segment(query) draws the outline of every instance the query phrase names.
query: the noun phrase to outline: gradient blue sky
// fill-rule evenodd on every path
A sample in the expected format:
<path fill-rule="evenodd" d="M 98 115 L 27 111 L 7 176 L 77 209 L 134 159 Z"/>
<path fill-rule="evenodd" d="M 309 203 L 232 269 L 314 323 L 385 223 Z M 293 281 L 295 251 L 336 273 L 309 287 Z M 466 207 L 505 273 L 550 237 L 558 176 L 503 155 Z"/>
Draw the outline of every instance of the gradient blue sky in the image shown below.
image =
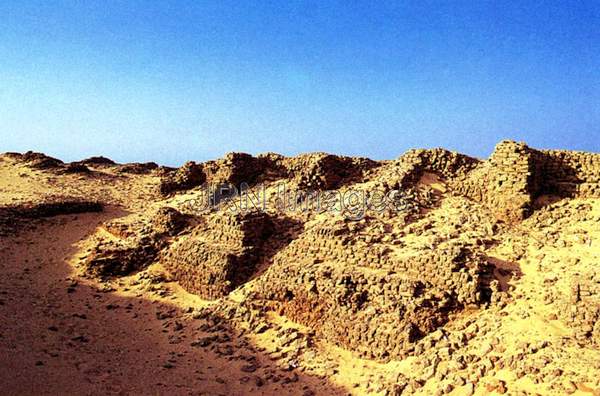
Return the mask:
<path fill-rule="evenodd" d="M 323 151 L 381 159 L 394 158 L 411 147 L 443 147 L 486 158 L 497 141 L 506 138 L 526 141 L 533 147 L 600 151 L 600 1 L 539 2 L 535 1 L 255 1 L 1 1 L 0 5 L 0 151 L 38 150 L 70 161 L 101 153 L 121 162 L 150 160 L 176 166 L 187 160 L 208 160 L 230 151 L 260 152 L 273 151 L 289 155 L 309 151 Z"/>

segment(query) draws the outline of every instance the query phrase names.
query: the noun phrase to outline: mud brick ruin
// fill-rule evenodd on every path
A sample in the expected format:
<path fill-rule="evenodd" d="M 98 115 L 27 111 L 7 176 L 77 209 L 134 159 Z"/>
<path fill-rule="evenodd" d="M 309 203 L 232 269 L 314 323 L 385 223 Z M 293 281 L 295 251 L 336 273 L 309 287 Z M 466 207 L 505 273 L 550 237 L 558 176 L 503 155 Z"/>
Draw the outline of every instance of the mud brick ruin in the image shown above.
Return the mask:
<path fill-rule="evenodd" d="M 249 279 L 253 273 L 257 263 L 259 250 L 264 240 L 271 231 L 271 225 L 267 214 L 261 213 L 248 213 L 240 214 L 221 213 L 208 216 L 206 222 L 195 227 L 186 237 L 174 242 L 170 249 L 164 254 L 163 263 L 175 280 L 188 290 L 209 299 L 216 299 L 224 296 Z"/>
<path fill-rule="evenodd" d="M 274 241 L 267 240 L 273 217 L 266 214 L 233 215 L 217 211 L 206 216 L 205 222 L 174 243 L 163 258 L 166 267 L 185 288 L 206 298 L 221 298 L 251 278 L 258 267 L 267 269 L 256 281 L 253 298 L 268 307 L 312 328 L 322 337 L 356 352 L 362 356 L 384 360 L 410 353 L 416 341 L 445 323 L 451 315 L 465 308 L 490 303 L 493 289 L 490 285 L 492 268 L 483 255 L 468 243 L 443 244 L 427 252 L 407 253 L 397 241 L 382 238 L 386 233 L 385 220 L 376 217 L 354 222 L 341 218 L 324 219 L 313 216 L 300 219 L 303 229 L 271 255 L 261 254 L 261 250 Z M 203 164 L 203 177 L 197 177 L 193 185 L 207 182 L 232 183 L 284 180 L 302 190 L 325 190 L 375 186 L 384 189 L 412 189 L 427 172 L 446 180 L 452 194 L 483 203 L 502 221 L 517 222 L 530 215 L 539 196 L 546 194 L 566 196 L 598 196 L 600 155 L 558 151 L 537 151 L 521 143 L 506 141 L 498 145 L 489 159 L 484 161 L 441 149 L 411 150 L 397 160 L 380 162 L 321 154 L 310 154 L 289 158 L 272 154 L 255 158 L 244 154 L 232 154 L 223 159 Z M 175 175 L 194 173 L 186 164 Z M 594 315 L 585 310 L 583 317 Z"/>
<path fill-rule="evenodd" d="M 519 221 L 530 215 L 536 198 L 542 195 L 551 194 L 566 197 L 600 197 L 600 154 L 583 153 L 555 150 L 538 151 L 530 148 L 523 143 L 504 141 L 497 145 L 490 159 L 483 162 L 463 179 L 459 179 L 454 182 L 454 188 L 459 193 L 485 203 L 494 209 L 499 218 L 508 221 Z"/>
<path fill-rule="evenodd" d="M 321 337 L 355 352 L 362 357 L 386 360 L 412 354 L 417 342 L 466 309 L 486 306 L 499 300 L 493 273 L 494 267 L 485 254 L 485 244 L 494 242 L 488 236 L 504 224 L 516 224 L 535 212 L 538 198 L 548 195 L 556 197 L 600 197 L 600 155 L 556 150 L 535 150 L 522 143 L 505 141 L 498 144 L 489 159 L 481 160 L 442 149 L 411 150 L 394 161 L 377 161 L 318 153 L 289 158 L 274 154 L 254 156 L 237 153 L 229 154 L 225 158 L 200 164 L 190 162 L 176 170 L 165 172 L 160 188 L 173 212 L 163 213 L 164 222 L 149 221 L 148 232 L 134 232 L 146 237 L 94 256 L 91 268 L 115 267 L 111 263 L 126 263 L 116 271 L 123 274 L 157 260 L 187 290 L 208 299 L 222 299 L 237 288 L 252 282 L 250 301 L 263 309 L 276 311 L 310 328 Z M 258 185 L 263 182 L 269 192 L 278 181 L 303 191 L 362 189 L 401 190 L 414 201 L 406 212 L 366 213 L 364 218 L 354 221 L 340 214 L 316 213 L 283 213 L 277 209 L 232 213 L 221 202 L 215 210 L 189 214 L 187 223 L 179 221 L 177 194 L 182 191 L 193 196 L 195 188 L 213 183 Z M 600 330 L 599 277 L 595 274 L 580 279 L 574 286 L 567 318 L 585 336 L 597 340 Z M 463 203 L 462 211 L 476 205 L 489 222 L 455 219 L 452 237 L 434 234 L 435 244 L 410 228 L 449 198 Z M 445 185 L 443 196 L 422 180 L 432 174 Z M 131 237 L 126 231 L 107 224 L 107 229 L 125 240 Z M 413 250 L 406 247 L 408 233 L 424 246 Z M 485 232 L 468 234 L 467 230 L 485 228 Z"/>
<path fill-rule="evenodd" d="M 160 186 L 160 190 L 163 195 L 167 195 L 174 192 L 188 190 L 194 187 L 202 185 L 206 180 L 206 176 L 202 164 L 198 164 L 192 161 L 189 161 L 175 171 L 170 173 L 167 177 L 163 178 Z"/>
<path fill-rule="evenodd" d="M 449 314 L 470 305 L 476 306 L 490 300 L 489 280 L 490 271 L 485 260 L 463 249 L 456 247 L 408 257 L 395 257 L 389 244 L 368 242 L 351 231 L 345 222 L 335 224 L 321 224 L 307 231 L 276 255 L 268 271 L 259 279 L 256 298 L 291 318 L 316 330 L 318 335 L 354 351 L 367 358 L 385 359 L 402 356 L 411 351 L 414 342 L 446 322 Z"/>
<path fill-rule="evenodd" d="M 299 189 L 314 190 L 333 190 L 338 188 L 343 184 L 348 184 L 360 180 L 366 171 L 377 166 L 377 162 L 364 158 L 356 158 L 340 156 L 322 153 L 306 154 L 291 158 L 287 158 L 282 161 L 293 183 L 297 185 Z"/>
<path fill-rule="evenodd" d="M 581 275 L 572 281 L 570 297 L 565 303 L 561 312 L 566 323 L 576 330 L 576 334 L 578 338 L 584 340 L 590 337 L 596 345 L 600 345 L 600 272 L 596 270 Z"/>
<path fill-rule="evenodd" d="M 88 273 L 97 276 L 104 277 L 128 275 L 134 271 L 142 269 L 152 263 L 163 249 L 169 245 L 169 239 L 177 234 L 188 225 L 189 217 L 172 208 L 162 207 L 149 218 L 138 217 L 134 220 L 127 218 L 123 221 L 113 221 L 104 224 L 102 228 L 114 237 L 113 239 L 104 241 L 96 246 L 94 250 L 86 259 L 84 265 Z"/>

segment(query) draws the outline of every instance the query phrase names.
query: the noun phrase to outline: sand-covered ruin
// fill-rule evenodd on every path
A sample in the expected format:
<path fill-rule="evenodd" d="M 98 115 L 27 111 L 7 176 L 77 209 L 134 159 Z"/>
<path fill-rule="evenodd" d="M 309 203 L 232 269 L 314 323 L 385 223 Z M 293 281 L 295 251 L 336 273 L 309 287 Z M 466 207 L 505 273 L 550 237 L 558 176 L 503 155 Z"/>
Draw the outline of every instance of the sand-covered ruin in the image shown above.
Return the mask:
<path fill-rule="evenodd" d="M 176 170 L 154 164 L 118 164 L 101 156 L 69 164 L 39 153 L 6 153 L 0 157 L 0 299 L 2 383 L 8 394 L 25 394 L 44 385 L 47 393 L 272 394 L 314 395 L 345 394 L 599 394 L 600 385 L 600 154 L 530 148 L 524 143 L 502 141 L 485 161 L 442 149 L 412 149 L 394 160 L 380 161 L 318 153 L 287 157 L 272 153 L 255 156 L 235 152 L 213 162 L 189 162 Z"/>

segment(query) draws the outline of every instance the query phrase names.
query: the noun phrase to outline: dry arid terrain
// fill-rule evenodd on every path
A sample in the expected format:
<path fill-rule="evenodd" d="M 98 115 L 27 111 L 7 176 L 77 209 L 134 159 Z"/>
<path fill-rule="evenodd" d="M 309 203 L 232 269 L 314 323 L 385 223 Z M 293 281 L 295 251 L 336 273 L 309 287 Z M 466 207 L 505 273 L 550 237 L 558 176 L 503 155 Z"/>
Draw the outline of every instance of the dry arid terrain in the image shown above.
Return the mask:
<path fill-rule="evenodd" d="M 67 394 L 296 395 L 364 395 L 600 394 L 600 154 L 530 148 L 522 142 L 500 141 L 489 159 L 482 160 L 441 149 L 411 150 L 390 162 L 317 153 L 286 157 L 271 153 L 257 156 L 235 153 L 204 163 L 189 162 L 177 169 L 150 164 L 119 164 L 100 156 L 69 164 L 36 152 L 0 154 L 0 393 L 7 395 Z"/>

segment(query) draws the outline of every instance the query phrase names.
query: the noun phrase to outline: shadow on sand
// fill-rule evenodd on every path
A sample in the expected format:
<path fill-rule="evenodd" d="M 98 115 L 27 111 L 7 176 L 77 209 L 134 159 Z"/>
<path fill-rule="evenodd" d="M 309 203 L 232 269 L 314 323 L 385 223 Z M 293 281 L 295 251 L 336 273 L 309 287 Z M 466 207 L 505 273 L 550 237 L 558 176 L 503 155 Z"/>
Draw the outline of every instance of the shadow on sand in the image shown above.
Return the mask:
<path fill-rule="evenodd" d="M 332 384 L 326 379 L 304 373 L 299 370 L 285 371 L 235 330 L 227 327 L 220 337 L 217 354 L 215 349 L 198 347 L 198 340 L 206 336 L 200 319 L 193 319 L 180 304 L 155 301 L 142 297 L 129 297 L 113 291 L 102 291 L 92 283 L 88 284 L 75 276 L 70 261 L 81 255 L 80 244 L 100 223 L 124 215 L 119 210 L 111 209 L 102 213 L 56 216 L 16 236 L 0 238 L 0 334 L 0 385 L 3 394 L 145 394 L 220 395 L 277 394 L 307 395 L 316 394 L 349 394 L 346 390 Z M 231 354 L 223 354 L 221 350 L 230 350 Z"/>

